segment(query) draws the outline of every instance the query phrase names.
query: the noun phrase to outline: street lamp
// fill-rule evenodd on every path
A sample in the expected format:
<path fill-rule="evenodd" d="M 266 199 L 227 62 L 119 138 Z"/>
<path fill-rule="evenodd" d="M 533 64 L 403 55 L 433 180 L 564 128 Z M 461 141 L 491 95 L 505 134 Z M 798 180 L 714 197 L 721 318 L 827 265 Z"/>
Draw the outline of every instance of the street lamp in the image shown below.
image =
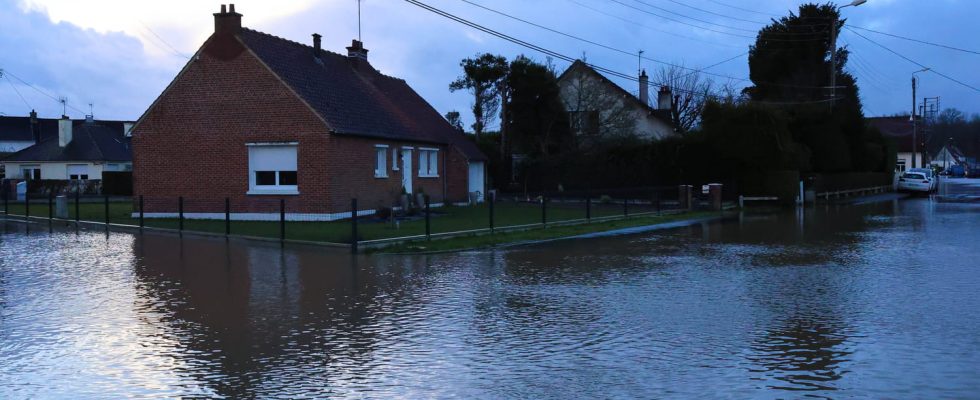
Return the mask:
<path fill-rule="evenodd" d="M 916 74 L 929 71 L 931 69 L 926 67 L 912 73 L 912 108 L 910 120 L 911 120 L 913 128 L 912 143 L 912 161 L 911 159 L 912 168 L 916 168 L 917 160 L 916 162 L 918 145 L 917 142 L 917 130 L 916 111 L 917 101 L 916 97 L 917 79 Z"/>
<path fill-rule="evenodd" d="M 831 64 L 830 77 L 831 97 L 830 102 L 832 108 L 836 100 L 836 84 L 837 68 L 836 51 L 837 31 L 837 27 L 839 19 L 836 15 L 830 26 L 830 62 Z M 847 7 L 857 7 L 867 2 L 867 0 L 853 0 L 851 3 L 838 7 L 838 11 Z"/>

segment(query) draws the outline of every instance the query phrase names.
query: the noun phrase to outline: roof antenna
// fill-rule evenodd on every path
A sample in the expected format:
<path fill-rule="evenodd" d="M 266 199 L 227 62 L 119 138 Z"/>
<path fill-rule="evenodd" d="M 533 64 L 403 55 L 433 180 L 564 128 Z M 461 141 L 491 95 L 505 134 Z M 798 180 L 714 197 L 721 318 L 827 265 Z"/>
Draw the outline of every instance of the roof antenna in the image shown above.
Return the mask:
<path fill-rule="evenodd" d="M 94 116 L 94 103 L 90 103 L 92 102 L 88 103 L 90 110 L 90 115 Z"/>
<path fill-rule="evenodd" d="M 59 100 L 63 107 L 63 116 L 67 116 L 67 106 L 68 98 L 66 97 L 60 97 Z"/>
<path fill-rule="evenodd" d="M 639 50 L 638 53 L 638 70 L 637 74 L 639 75 L 641 73 L 642 69 L 642 55 L 644 52 L 643 50 Z"/>
<path fill-rule="evenodd" d="M 361 0 L 357 0 L 358 14 L 358 41 L 362 43 L 361 30 Z"/>

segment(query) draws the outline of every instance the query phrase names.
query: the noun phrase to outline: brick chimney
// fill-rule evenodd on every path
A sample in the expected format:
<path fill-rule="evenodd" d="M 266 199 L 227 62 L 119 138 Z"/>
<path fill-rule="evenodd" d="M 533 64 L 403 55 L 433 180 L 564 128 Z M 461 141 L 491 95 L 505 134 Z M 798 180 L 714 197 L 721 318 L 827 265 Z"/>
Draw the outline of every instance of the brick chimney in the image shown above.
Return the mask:
<path fill-rule="evenodd" d="M 35 144 L 40 142 L 40 128 L 38 119 L 36 111 L 32 110 L 30 113 L 30 126 L 33 140 Z"/>
<path fill-rule="evenodd" d="M 672 110 L 672 100 L 671 89 L 667 86 L 661 86 L 661 87 L 658 93 L 658 109 L 663 110 Z"/>
<path fill-rule="evenodd" d="M 649 78 L 644 68 L 641 72 L 639 76 L 639 100 L 645 105 L 649 105 Z"/>
<path fill-rule="evenodd" d="M 63 148 L 70 144 L 72 140 L 72 120 L 66 116 L 62 116 L 62 117 L 59 121 L 58 126 L 59 130 L 58 131 L 59 147 Z"/>
<path fill-rule="evenodd" d="M 352 40 L 352 46 L 347 47 L 348 53 L 348 57 L 352 58 L 361 59 L 367 61 L 367 57 L 368 50 L 363 47 L 363 42 L 356 40 Z"/>
<path fill-rule="evenodd" d="M 242 14 L 237 13 L 235 10 L 235 5 L 231 4 L 227 7 L 222 3 L 219 13 L 214 13 L 215 31 L 216 34 L 231 34 L 233 35 L 239 33 L 242 26 L 241 21 Z"/>
<path fill-rule="evenodd" d="M 316 59 L 320 59 L 322 54 L 321 40 L 322 36 L 317 33 L 312 33 L 313 41 L 313 54 Z"/>

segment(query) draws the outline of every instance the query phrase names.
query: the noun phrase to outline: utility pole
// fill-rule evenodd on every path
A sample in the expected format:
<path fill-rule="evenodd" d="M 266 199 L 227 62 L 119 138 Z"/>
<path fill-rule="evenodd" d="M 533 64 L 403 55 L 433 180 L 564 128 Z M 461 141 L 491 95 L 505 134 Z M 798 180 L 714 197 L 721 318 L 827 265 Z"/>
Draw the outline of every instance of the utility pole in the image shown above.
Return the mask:
<path fill-rule="evenodd" d="M 912 82 L 912 112 L 911 116 L 912 128 L 912 153 L 911 168 L 917 168 L 916 162 L 917 138 L 916 132 L 917 128 L 916 113 L 917 102 L 916 97 L 916 87 L 917 79 L 913 73 Z"/>

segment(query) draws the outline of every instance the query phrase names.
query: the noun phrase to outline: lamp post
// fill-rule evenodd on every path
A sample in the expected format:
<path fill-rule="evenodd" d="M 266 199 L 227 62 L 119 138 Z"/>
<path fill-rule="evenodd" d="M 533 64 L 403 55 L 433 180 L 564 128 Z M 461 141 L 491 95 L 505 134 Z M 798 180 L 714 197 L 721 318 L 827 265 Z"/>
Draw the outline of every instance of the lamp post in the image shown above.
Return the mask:
<path fill-rule="evenodd" d="M 911 162 L 912 168 L 917 168 L 917 150 L 918 146 L 917 139 L 917 131 L 916 108 L 917 107 L 916 100 L 917 78 L 916 74 L 929 71 L 931 68 L 924 68 L 912 73 L 912 103 L 911 120 L 913 129 L 912 142 L 912 158 Z"/>
<path fill-rule="evenodd" d="M 836 103 L 836 89 L 837 65 L 836 54 L 837 28 L 839 19 L 836 15 L 830 26 L 830 61 L 831 67 L 830 74 L 831 102 L 830 100 L 831 108 Z M 867 2 L 867 0 L 853 0 L 851 3 L 838 7 L 838 11 L 847 7 L 857 7 Z"/>

